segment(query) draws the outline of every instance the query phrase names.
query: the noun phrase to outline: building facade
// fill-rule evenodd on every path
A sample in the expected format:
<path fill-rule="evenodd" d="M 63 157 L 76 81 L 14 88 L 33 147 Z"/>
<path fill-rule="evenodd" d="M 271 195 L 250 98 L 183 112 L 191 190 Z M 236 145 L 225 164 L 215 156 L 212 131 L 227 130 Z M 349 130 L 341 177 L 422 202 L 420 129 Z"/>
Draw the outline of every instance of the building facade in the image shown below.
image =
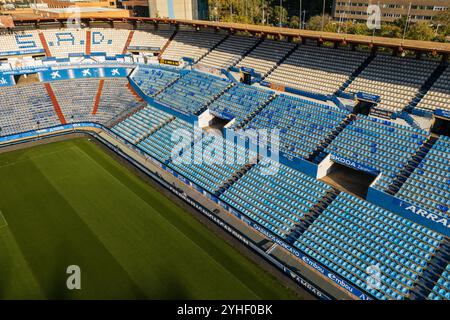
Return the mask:
<path fill-rule="evenodd" d="M 367 20 L 368 16 L 367 10 L 370 5 L 378 5 L 380 9 L 382 22 L 392 22 L 404 16 L 408 16 L 408 12 L 412 22 L 423 21 L 430 21 L 439 13 L 449 8 L 450 8 L 450 0 L 334 0 L 333 7 L 333 17 L 337 20 L 350 20 L 363 21 Z"/>
<path fill-rule="evenodd" d="M 150 17 L 155 18 L 159 17 L 162 18 L 166 18 L 188 20 L 208 20 L 208 0 L 149 0 L 149 7 Z"/>

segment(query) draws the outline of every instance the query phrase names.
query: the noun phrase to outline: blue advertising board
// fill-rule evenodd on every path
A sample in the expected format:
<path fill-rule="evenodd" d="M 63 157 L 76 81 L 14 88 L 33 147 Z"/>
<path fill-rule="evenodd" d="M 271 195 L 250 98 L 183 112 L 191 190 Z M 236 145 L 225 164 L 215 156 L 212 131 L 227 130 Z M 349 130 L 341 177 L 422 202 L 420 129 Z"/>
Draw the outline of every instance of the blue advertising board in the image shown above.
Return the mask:
<path fill-rule="evenodd" d="M 13 75 L 7 75 L 0 73 L 0 87 L 11 86 L 16 85 L 15 80 Z"/>
<path fill-rule="evenodd" d="M 448 119 L 450 120 L 450 110 L 436 109 L 434 114 L 436 115 L 434 116 L 437 116 Z"/>
<path fill-rule="evenodd" d="M 375 103 L 379 103 L 381 100 L 380 96 L 364 92 L 358 92 L 356 93 L 356 97 L 358 100 L 362 100 L 371 102 Z"/>
<path fill-rule="evenodd" d="M 412 204 L 408 202 L 386 193 L 380 190 L 370 187 L 366 199 L 370 202 L 412 221 L 417 223 L 437 232 L 450 237 L 450 218 L 447 213 L 438 214 L 420 207 L 420 205 Z"/>
<path fill-rule="evenodd" d="M 367 165 L 360 163 L 350 159 L 348 159 L 339 155 L 333 154 L 330 155 L 330 160 L 333 160 L 332 161 L 354 169 L 358 171 L 363 171 L 375 176 L 377 176 L 380 172 L 380 171 Z"/>

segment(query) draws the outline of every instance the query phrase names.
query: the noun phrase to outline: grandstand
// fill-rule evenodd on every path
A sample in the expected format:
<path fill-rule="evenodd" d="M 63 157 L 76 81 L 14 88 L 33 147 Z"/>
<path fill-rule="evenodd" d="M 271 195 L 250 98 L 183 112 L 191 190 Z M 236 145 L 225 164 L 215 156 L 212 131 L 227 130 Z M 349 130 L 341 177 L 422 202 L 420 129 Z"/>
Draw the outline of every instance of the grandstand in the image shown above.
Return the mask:
<path fill-rule="evenodd" d="M 323 140 L 329 136 L 341 123 L 347 117 L 348 113 L 337 109 L 308 100 L 291 96 L 283 95 L 279 95 L 274 99 L 260 112 L 243 126 L 243 130 L 252 129 L 280 129 L 280 150 L 292 157 L 303 158 L 307 158 L 311 156 Z M 327 111 L 319 109 L 322 108 Z"/>
<path fill-rule="evenodd" d="M 231 86 L 231 83 L 226 80 L 195 71 L 193 71 L 178 80 L 159 93 L 155 98 L 156 101 L 167 105 L 176 110 L 186 114 L 198 114 L 204 111 L 209 103 L 218 97 L 226 89 Z"/>
<path fill-rule="evenodd" d="M 109 147 L 130 162 L 149 169 L 176 194 L 214 212 L 224 225 L 238 229 L 245 239 L 253 239 L 261 253 L 289 276 L 313 275 L 303 280 L 327 296 L 342 299 L 449 299 L 450 246 L 447 221 L 450 207 L 450 148 L 448 107 L 450 100 L 448 85 L 450 73 L 444 47 L 433 47 L 434 55 L 401 56 L 363 47 L 364 37 L 349 44 L 336 37 L 334 44 L 300 32 L 302 39 L 293 39 L 293 33 L 276 32 L 245 34 L 252 28 L 205 27 L 201 24 L 132 21 L 129 29 L 98 27 L 78 29 L 43 29 L 0 35 L 1 66 L 0 71 L 0 144 L 61 134 L 69 130 L 94 133 L 109 142 Z M 421 121 L 433 122 L 433 113 L 439 110 L 444 129 L 437 133 L 421 125 Z M 240 68 L 252 69 L 252 84 L 237 83 Z M 356 107 L 364 98 L 380 97 L 365 114 Z M 85 57 L 96 72 L 88 75 L 76 55 Z M 113 165 L 107 165 L 114 179 L 124 177 Z M 345 184 L 364 185 L 364 190 L 346 189 Z M 279 145 L 269 137 L 269 132 L 279 132 Z M 126 187 L 137 191 L 140 183 L 128 181 Z M 427 44 L 417 43 L 419 51 L 432 51 Z M 65 165 L 54 160 L 55 169 Z M 382 41 L 369 37 L 372 45 Z M 259 149 L 252 149 L 252 143 L 260 143 Z M 16 59 L 25 64 L 15 68 Z M 35 54 L 46 55 L 34 60 Z M 339 166 L 348 170 L 339 173 Z M 148 237 L 158 243 L 165 241 Z"/>
<path fill-rule="evenodd" d="M 237 64 L 237 68 L 246 67 L 255 70 L 255 72 L 261 75 L 261 76 L 265 76 L 276 67 L 279 62 L 288 55 L 288 53 L 296 47 L 296 45 L 289 42 L 268 40 L 264 40 L 259 44 L 247 55 Z"/>
<path fill-rule="evenodd" d="M 283 63 L 266 77 L 267 81 L 276 83 L 280 83 L 307 91 L 325 94 L 334 94 L 367 58 L 369 54 L 345 49 L 337 49 L 325 47 L 314 47 L 307 45 L 300 45 Z"/>
<path fill-rule="evenodd" d="M 140 88 L 146 95 L 150 96 L 154 96 L 169 85 L 174 82 L 180 77 L 179 73 L 168 70 L 162 70 L 155 68 L 149 68 L 140 66 L 131 77 L 131 78 Z"/>
<path fill-rule="evenodd" d="M 220 69 L 227 69 L 236 64 L 236 62 L 258 42 L 258 38 L 253 38 L 241 36 L 229 36 L 226 40 L 221 43 L 214 49 L 201 59 L 198 63 L 206 65 Z"/>
<path fill-rule="evenodd" d="M 430 111 L 433 112 L 438 109 L 449 110 L 450 108 L 448 104 L 450 97 L 450 93 L 448 89 L 450 85 L 450 68 L 447 66 L 445 66 L 445 70 L 442 72 L 441 76 L 437 79 L 429 90 L 416 106 L 417 109 Z"/>
<path fill-rule="evenodd" d="M 219 33 L 201 31 L 185 30 L 180 30 L 170 42 L 168 46 L 162 55 L 162 59 L 179 60 L 182 58 L 189 58 L 196 62 L 204 56 L 214 47 L 220 43 L 227 35 Z"/>
<path fill-rule="evenodd" d="M 392 112 L 397 112 L 406 108 L 419 92 L 420 89 L 439 65 L 439 61 L 425 60 L 419 60 L 411 58 L 406 58 L 390 56 L 382 54 L 378 54 L 353 82 L 352 81 L 345 91 L 352 92 L 365 92 L 377 95 L 381 97 L 381 103 L 376 107 Z"/>

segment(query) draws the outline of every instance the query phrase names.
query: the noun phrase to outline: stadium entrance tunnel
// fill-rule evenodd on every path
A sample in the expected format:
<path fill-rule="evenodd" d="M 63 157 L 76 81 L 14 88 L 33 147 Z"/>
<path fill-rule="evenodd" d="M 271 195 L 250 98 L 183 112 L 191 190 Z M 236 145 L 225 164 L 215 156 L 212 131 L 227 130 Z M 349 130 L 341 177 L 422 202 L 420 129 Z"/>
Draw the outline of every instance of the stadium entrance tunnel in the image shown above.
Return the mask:
<path fill-rule="evenodd" d="M 200 115 L 199 115 L 198 119 L 199 127 L 202 128 L 207 129 L 220 130 L 222 133 L 224 128 L 227 128 L 232 125 L 235 121 L 234 117 L 228 116 L 222 116 L 210 111 L 208 108 L 207 110 Z"/>
<path fill-rule="evenodd" d="M 435 117 L 435 119 L 430 131 L 433 133 L 440 135 L 444 135 L 445 136 L 450 137 L 450 119 L 442 117 Z"/>
<path fill-rule="evenodd" d="M 378 177 L 367 172 L 355 169 L 337 162 L 331 161 L 328 155 L 321 163 L 319 166 L 319 174 L 318 178 L 329 185 L 341 191 L 353 194 L 366 200 L 366 198 L 369 188 L 376 179 Z M 321 169 L 320 165 L 324 165 Z"/>
<path fill-rule="evenodd" d="M 36 73 L 32 73 L 30 74 L 14 75 L 14 79 L 16 84 L 18 85 L 27 84 L 36 83 L 40 82 L 39 75 Z"/>
<path fill-rule="evenodd" d="M 210 127 L 214 129 L 222 130 L 225 127 L 231 122 L 234 120 L 230 120 L 224 119 L 218 117 L 214 117 L 211 121 L 210 123 Z"/>
<path fill-rule="evenodd" d="M 368 101 L 360 100 L 359 100 L 353 110 L 353 113 L 358 114 L 360 114 L 368 116 L 370 113 L 372 109 L 376 104 L 376 103 Z"/>

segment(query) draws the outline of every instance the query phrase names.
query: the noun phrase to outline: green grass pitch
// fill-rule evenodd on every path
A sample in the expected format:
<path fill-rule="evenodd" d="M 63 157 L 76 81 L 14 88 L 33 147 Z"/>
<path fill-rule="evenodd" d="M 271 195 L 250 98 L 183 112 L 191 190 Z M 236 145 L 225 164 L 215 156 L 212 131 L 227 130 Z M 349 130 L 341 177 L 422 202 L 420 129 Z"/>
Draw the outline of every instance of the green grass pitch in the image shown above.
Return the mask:
<path fill-rule="evenodd" d="M 0 299 L 218 299 L 286 299 L 295 298 L 294 294 L 279 283 L 271 276 L 212 233 L 186 212 L 86 138 L 79 138 L 0 154 L 0 211 L 4 218 L 0 217 Z M 69 265 L 78 265 L 81 269 L 81 290 L 68 290 L 66 286 L 66 270 Z"/>

